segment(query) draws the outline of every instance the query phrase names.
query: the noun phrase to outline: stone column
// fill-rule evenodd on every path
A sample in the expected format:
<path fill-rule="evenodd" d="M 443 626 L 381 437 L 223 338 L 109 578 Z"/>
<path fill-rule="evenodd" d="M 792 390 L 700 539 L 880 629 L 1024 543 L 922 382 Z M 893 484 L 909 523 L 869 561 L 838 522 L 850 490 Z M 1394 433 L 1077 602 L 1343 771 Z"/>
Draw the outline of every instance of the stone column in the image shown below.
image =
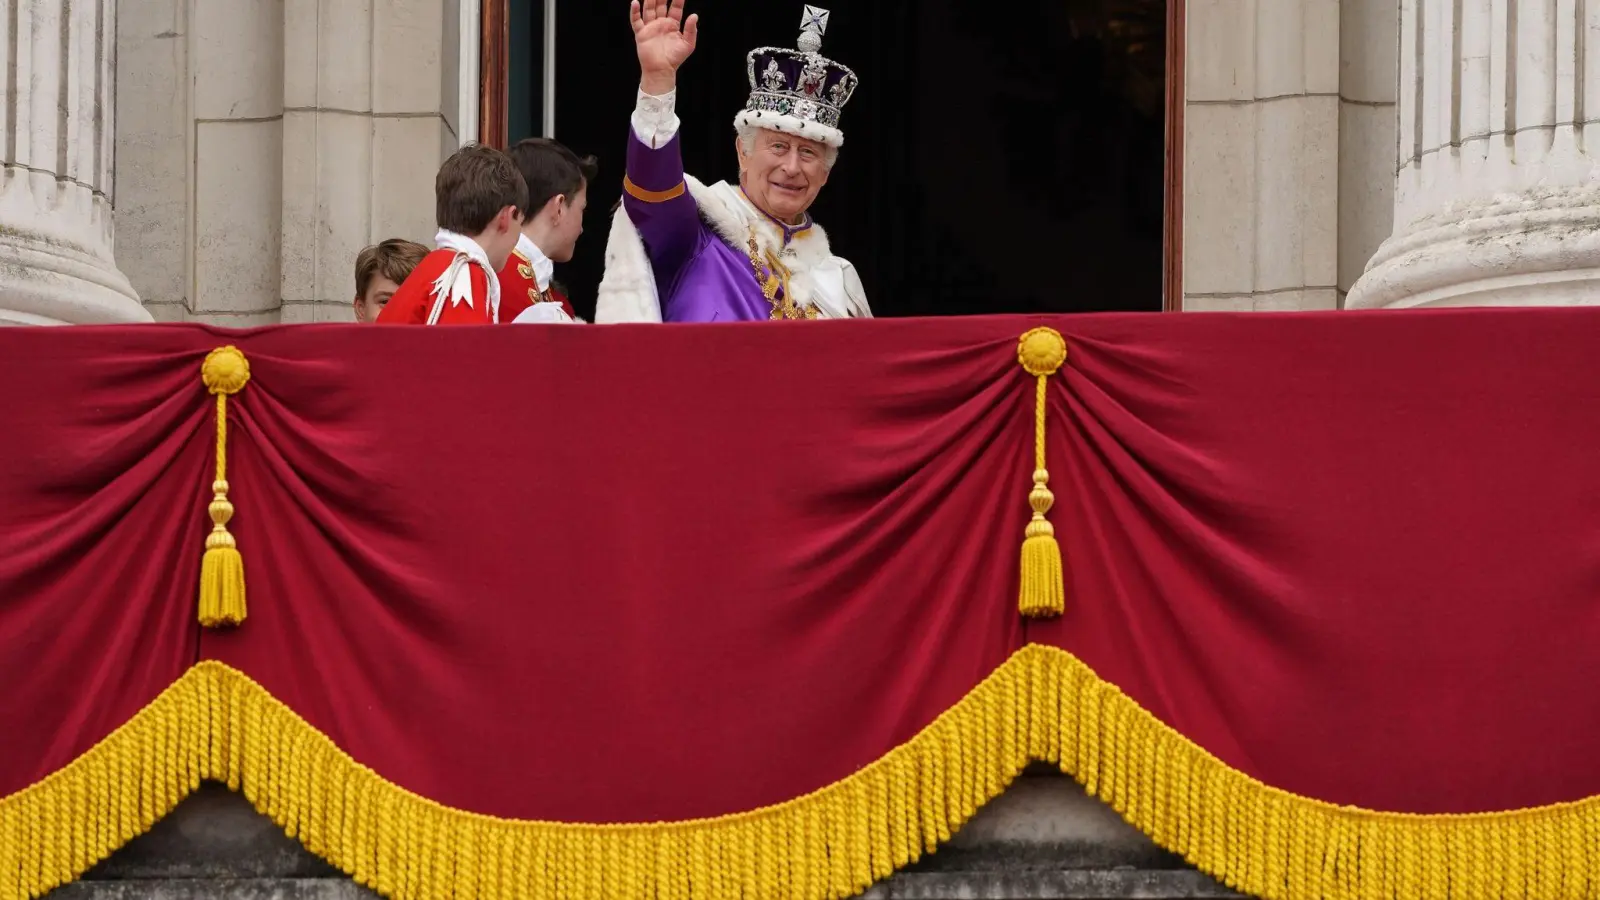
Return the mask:
<path fill-rule="evenodd" d="M 127 279 L 119 272 L 113 258 L 112 192 L 114 143 L 115 0 L 6 0 L 0 19 L 0 70 L 5 73 L 5 115 L 0 121 L 0 315 L 0 324 L 100 323 L 150 321 Z"/>
<path fill-rule="evenodd" d="M 1600 40 L 1600 4 L 1577 0 L 1401 0 L 1400 11 L 1399 171 L 1395 189 L 1395 233 L 1382 245 L 1348 298 L 1347 308 L 1510 305 L 1571 305 L 1600 303 L 1600 185 L 1595 184 L 1600 98 Z"/>

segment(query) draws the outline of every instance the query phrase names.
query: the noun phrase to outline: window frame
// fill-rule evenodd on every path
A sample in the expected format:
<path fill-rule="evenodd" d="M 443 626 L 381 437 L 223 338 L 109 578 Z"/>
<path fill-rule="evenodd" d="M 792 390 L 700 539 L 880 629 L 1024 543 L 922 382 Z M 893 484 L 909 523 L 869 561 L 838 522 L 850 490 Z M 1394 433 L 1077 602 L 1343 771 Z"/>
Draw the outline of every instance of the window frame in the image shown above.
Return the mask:
<path fill-rule="evenodd" d="M 1183 284 L 1184 139 L 1186 98 L 1185 79 L 1187 0 L 1167 0 L 1165 71 L 1165 114 L 1163 198 L 1163 270 L 1162 307 L 1164 311 L 1182 311 L 1184 303 Z M 480 57 L 480 113 L 477 139 L 481 144 L 504 149 L 509 128 L 509 38 L 510 0 L 481 0 Z"/>
<path fill-rule="evenodd" d="M 509 126 L 509 8 L 510 0 L 481 0 L 479 89 L 480 107 L 478 142 L 499 149 L 505 149 Z"/>
<path fill-rule="evenodd" d="M 1165 106 L 1166 115 L 1163 196 L 1163 311 L 1181 312 L 1184 304 L 1183 279 L 1184 186 L 1186 35 L 1186 0 L 1168 0 L 1167 11 L 1165 73 Z"/>

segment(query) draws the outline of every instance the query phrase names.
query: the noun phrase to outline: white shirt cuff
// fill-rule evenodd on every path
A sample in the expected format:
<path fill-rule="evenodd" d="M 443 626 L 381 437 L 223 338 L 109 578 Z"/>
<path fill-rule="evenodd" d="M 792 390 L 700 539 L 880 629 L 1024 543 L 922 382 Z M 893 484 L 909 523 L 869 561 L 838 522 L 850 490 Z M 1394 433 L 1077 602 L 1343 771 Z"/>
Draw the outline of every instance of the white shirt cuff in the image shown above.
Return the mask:
<path fill-rule="evenodd" d="M 647 94 L 642 90 L 638 91 L 636 108 L 631 117 L 632 128 L 639 139 L 653 149 L 658 149 L 671 140 L 677 133 L 681 124 L 675 113 L 676 89 L 660 96 Z"/>

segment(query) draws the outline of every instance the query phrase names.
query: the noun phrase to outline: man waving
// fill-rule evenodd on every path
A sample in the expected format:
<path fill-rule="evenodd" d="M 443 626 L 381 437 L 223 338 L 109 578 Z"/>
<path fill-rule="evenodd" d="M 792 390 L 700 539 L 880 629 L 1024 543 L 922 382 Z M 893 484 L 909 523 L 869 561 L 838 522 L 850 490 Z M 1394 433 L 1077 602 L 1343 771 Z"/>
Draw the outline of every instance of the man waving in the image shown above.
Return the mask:
<path fill-rule="evenodd" d="M 739 167 L 739 183 L 706 185 L 684 174 L 675 106 L 677 71 L 695 50 L 699 16 L 683 17 L 683 0 L 634 0 L 630 12 L 642 77 L 628 150 L 623 203 L 614 220 L 598 302 L 597 322 L 662 321 L 692 322 L 863 317 L 871 315 L 859 277 L 851 263 L 832 254 L 826 235 L 807 212 L 827 181 L 844 139 L 838 121 L 858 82 L 854 72 L 818 53 L 829 13 L 806 5 L 797 50 L 761 47 L 748 54 L 751 96 L 734 121 Z"/>

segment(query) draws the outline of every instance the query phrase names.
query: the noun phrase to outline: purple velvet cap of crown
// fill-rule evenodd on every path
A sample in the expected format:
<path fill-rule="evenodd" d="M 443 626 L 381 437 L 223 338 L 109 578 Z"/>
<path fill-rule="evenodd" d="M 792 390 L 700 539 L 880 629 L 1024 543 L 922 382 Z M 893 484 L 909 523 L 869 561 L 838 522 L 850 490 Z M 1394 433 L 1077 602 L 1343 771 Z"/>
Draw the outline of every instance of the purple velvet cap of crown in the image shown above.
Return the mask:
<path fill-rule="evenodd" d="M 772 113 L 838 129 L 842 109 L 852 96 L 859 82 L 852 70 L 815 52 L 782 48 L 764 47 L 750 52 L 747 58 L 747 69 L 751 92 L 745 110 Z"/>

